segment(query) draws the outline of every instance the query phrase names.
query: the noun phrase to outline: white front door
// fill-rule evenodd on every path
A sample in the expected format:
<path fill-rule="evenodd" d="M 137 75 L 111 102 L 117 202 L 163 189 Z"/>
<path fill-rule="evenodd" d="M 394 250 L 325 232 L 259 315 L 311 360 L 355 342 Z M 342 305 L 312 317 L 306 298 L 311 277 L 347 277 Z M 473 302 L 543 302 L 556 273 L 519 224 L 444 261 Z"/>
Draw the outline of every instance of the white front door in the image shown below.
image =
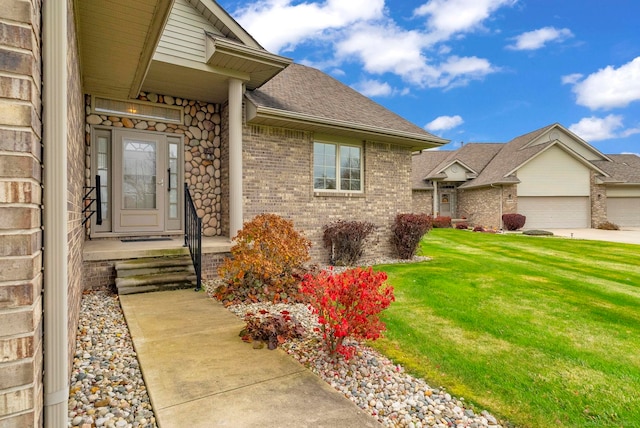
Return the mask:
<path fill-rule="evenodd" d="M 167 173 L 167 153 L 166 140 L 161 134 L 131 132 L 117 130 L 115 134 L 114 157 L 114 206 L 113 227 L 114 232 L 159 232 L 165 230 L 165 204 Z"/>

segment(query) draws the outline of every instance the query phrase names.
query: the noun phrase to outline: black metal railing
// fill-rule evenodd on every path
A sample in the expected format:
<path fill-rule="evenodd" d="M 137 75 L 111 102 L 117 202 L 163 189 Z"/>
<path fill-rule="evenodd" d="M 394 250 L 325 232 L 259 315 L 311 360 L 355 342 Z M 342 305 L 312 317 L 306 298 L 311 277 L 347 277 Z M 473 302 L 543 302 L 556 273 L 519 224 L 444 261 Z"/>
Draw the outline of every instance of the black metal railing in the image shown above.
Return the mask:
<path fill-rule="evenodd" d="M 201 290 L 202 244 L 202 220 L 197 214 L 196 208 L 187 184 L 185 182 L 184 189 L 185 221 L 184 246 L 189 248 L 189 252 L 191 257 L 196 275 L 196 291 Z"/>
<path fill-rule="evenodd" d="M 93 214 L 97 214 L 96 221 L 97 226 L 102 224 L 101 194 L 100 190 L 101 186 L 101 180 L 99 175 L 96 175 L 95 180 L 95 186 L 91 187 L 84 187 L 85 193 L 83 198 L 84 204 L 82 225 L 89 221 Z M 93 207 L 94 202 L 97 206 Z M 93 194 L 95 190 L 95 197 Z"/>

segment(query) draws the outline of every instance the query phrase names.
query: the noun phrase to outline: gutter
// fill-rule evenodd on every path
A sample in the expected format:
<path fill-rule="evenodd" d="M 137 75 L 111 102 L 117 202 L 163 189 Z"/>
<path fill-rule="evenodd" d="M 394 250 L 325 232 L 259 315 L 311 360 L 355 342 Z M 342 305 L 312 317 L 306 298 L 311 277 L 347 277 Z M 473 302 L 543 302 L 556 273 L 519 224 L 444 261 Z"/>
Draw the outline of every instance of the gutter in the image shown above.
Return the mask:
<path fill-rule="evenodd" d="M 338 129 L 347 132 L 363 134 L 371 136 L 373 141 L 388 142 L 394 142 L 394 144 L 416 147 L 417 148 L 428 146 L 428 148 L 444 145 L 450 141 L 436 136 L 424 136 L 416 133 L 379 127 L 364 125 L 342 120 L 324 118 L 296 112 L 291 112 L 274 108 L 255 105 L 251 99 L 247 106 L 247 122 L 254 122 L 259 124 L 272 121 L 282 121 L 293 123 L 310 125 L 328 129 Z"/>
<path fill-rule="evenodd" d="M 43 100 L 42 104 L 44 185 L 43 196 L 43 260 L 44 264 L 43 281 L 43 324 L 44 370 L 43 374 L 44 426 L 48 428 L 66 427 L 68 423 L 69 367 L 68 360 L 68 294 L 67 189 L 67 71 L 67 1 L 43 1 L 42 14 Z"/>

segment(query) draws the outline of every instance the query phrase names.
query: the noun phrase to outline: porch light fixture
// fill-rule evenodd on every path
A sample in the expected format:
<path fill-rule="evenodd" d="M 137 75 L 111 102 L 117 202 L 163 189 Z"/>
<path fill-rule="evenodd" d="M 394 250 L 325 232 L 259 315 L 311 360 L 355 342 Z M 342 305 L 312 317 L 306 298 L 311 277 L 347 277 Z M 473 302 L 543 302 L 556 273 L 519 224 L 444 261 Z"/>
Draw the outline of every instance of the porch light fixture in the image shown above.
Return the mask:
<path fill-rule="evenodd" d="M 110 99 L 94 96 L 92 99 L 92 111 L 97 114 L 102 114 L 110 116 L 119 116 L 161 122 L 182 124 L 183 120 L 183 111 L 182 107 L 139 101 L 126 100 L 128 101 Z"/>

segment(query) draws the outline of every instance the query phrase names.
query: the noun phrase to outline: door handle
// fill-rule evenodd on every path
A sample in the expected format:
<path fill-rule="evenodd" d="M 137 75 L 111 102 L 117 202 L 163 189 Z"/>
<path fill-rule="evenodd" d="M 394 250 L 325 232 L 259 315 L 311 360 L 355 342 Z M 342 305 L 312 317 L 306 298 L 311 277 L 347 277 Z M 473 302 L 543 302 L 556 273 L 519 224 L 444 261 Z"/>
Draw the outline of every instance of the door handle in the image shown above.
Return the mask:
<path fill-rule="evenodd" d="M 167 189 L 170 193 L 171 189 L 171 168 L 168 168 L 167 170 L 168 184 Z"/>

